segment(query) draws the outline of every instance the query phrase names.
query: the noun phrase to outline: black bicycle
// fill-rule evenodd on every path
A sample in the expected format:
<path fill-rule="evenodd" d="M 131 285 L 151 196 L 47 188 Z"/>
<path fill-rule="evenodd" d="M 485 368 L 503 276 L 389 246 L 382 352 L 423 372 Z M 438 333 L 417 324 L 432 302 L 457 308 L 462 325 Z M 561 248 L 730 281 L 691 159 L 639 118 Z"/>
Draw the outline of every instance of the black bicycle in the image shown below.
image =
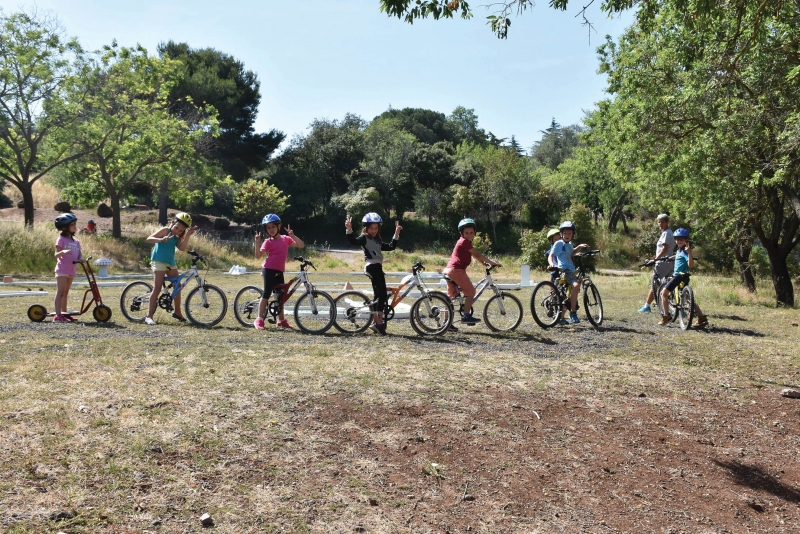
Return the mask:
<path fill-rule="evenodd" d="M 531 298 L 531 311 L 534 319 L 541 328 L 549 328 L 557 324 L 560 319 L 568 312 L 572 287 L 567 281 L 564 270 L 553 268 L 550 270 L 558 270 L 559 277 L 555 284 L 549 281 L 544 281 L 537 283 L 533 290 Z M 599 249 L 573 255 L 576 271 L 576 276 L 583 289 L 583 303 L 587 318 L 592 325 L 596 327 L 600 326 L 604 318 L 602 302 L 599 291 L 590 278 L 585 272 L 582 263 L 582 258 L 599 254 Z"/>
<path fill-rule="evenodd" d="M 671 275 L 664 276 L 662 277 L 658 275 L 657 269 L 661 264 L 674 262 L 675 255 L 667 257 L 650 259 L 641 264 L 639 267 L 653 267 L 653 273 L 651 279 L 651 289 L 654 296 L 656 307 L 660 310 L 662 306 L 661 303 L 660 290 L 663 284 L 671 278 Z"/>

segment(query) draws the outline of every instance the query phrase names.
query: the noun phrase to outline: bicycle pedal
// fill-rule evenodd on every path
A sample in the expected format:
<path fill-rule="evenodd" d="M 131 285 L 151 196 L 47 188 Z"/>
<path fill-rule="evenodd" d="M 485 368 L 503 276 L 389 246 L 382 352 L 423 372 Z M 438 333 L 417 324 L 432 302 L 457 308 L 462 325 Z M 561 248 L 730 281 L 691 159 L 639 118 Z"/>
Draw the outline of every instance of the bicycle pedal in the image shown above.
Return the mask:
<path fill-rule="evenodd" d="M 270 318 L 266 321 L 270 324 L 276 324 L 277 321 L 273 318 Z"/>

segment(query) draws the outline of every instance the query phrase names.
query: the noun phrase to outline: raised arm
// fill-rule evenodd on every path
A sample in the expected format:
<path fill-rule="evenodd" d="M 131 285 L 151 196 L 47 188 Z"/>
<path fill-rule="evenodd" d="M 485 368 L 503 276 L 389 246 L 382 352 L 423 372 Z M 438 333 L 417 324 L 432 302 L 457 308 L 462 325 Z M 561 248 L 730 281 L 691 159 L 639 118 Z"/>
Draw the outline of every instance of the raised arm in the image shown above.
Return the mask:
<path fill-rule="evenodd" d="M 295 235 L 288 224 L 286 226 L 286 230 L 287 234 L 294 242 L 294 246 L 298 248 L 304 248 L 304 242 L 297 237 Z"/>
<path fill-rule="evenodd" d="M 176 246 L 180 251 L 184 251 L 187 249 L 188 245 L 189 238 L 194 234 L 198 227 L 197 226 L 193 226 L 188 229 L 185 238 L 179 240 Z"/>
<path fill-rule="evenodd" d="M 154 244 L 168 241 L 169 227 L 162 227 L 162 228 L 150 235 L 146 240 L 147 243 Z"/>

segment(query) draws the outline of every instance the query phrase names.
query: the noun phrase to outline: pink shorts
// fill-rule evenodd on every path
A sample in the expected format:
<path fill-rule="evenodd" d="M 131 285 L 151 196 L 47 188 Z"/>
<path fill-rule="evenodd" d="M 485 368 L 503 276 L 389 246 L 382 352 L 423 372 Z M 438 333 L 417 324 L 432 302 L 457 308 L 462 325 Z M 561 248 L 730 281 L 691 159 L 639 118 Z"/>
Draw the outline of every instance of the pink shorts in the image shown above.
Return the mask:
<path fill-rule="evenodd" d="M 444 270 L 444 274 L 454 281 L 460 288 L 464 296 L 469 297 L 473 297 L 475 294 L 475 290 L 469 277 L 464 269 L 458 269 L 448 268 Z M 452 298 L 457 297 L 457 291 L 453 284 L 448 282 L 448 295 Z"/>

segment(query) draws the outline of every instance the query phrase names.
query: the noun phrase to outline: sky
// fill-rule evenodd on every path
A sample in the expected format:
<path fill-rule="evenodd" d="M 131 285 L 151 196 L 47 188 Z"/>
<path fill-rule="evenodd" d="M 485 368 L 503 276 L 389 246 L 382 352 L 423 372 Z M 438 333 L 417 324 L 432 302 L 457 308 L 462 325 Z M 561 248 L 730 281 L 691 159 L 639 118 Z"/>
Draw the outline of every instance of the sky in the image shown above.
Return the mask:
<path fill-rule="evenodd" d="M 449 113 L 459 105 L 476 110 L 480 127 L 504 139 L 513 135 L 527 151 L 554 119 L 562 125 L 577 124 L 594 103 L 604 98 L 605 76 L 599 75 L 596 49 L 608 35 L 617 38 L 632 21 L 632 13 L 608 19 L 594 4 L 587 12 L 596 29 L 590 33 L 575 16 L 580 8 L 577 3 L 567 12 L 553 11 L 545 2 L 513 19 L 507 40 L 498 40 L 486 23 L 487 9 L 477 0 L 471 3 L 475 17 L 470 20 L 421 20 L 411 25 L 380 12 L 378 0 L 141 0 L 121 2 L 117 0 L 0 0 L 0 6 L 7 13 L 19 10 L 49 12 L 57 16 L 67 35 L 77 37 L 84 49 L 96 50 L 116 39 L 121 46 L 140 44 L 154 53 L 159 42 L 185 42 L 194 48 L 211 47 L 235 57 L 259 76 L 262 97 L 255 128 L 260 132 L 278 129 L 290 138 L 307 132 L 308 125 L 316 118 L 340 119 L 350 111 L 369 121 L 389 108 L 417 107 Z"/>

